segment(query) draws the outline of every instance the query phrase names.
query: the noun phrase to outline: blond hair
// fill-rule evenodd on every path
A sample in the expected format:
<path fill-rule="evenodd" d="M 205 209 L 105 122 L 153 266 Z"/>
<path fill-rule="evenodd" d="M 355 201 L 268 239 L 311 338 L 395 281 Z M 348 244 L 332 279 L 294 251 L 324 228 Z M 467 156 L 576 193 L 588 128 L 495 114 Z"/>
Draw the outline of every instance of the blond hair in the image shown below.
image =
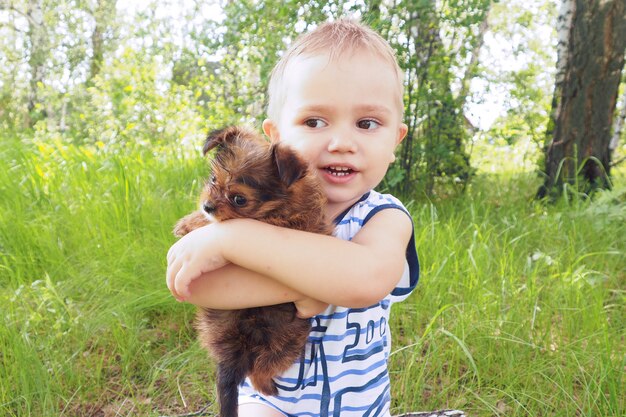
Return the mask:
<path fill-rule="evenodd" d="M 299 36 L 278 61 L 271 74 L 268 89 L 269 96 L 267 113 L 271 119 L 278 120 L 278 115 L 284 100 L 284 94 L 281 87 L 286 69 L 289 63 L 298 57 L 303 56 L 323 53 L 328 55 L 330 61 L 339 58 L 345 53 L 363 50 L 377 55 L 391 66 L 397 77 L 398 98 L 400 111 L 403 112 L 403 73 L 397 62 L 395 51 L 384 38 L 370 28 L 354 20 L 342 19 L 335 21 L 323 23 L 315 29 Z"/>

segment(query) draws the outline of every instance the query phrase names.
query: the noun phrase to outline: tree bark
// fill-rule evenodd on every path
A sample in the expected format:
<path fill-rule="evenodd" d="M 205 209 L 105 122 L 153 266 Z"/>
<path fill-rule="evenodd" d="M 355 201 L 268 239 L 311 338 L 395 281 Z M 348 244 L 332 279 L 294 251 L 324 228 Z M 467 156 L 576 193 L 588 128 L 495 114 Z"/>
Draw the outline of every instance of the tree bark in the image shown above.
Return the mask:
<path fill-rule="evenodd" d="M 624 123 L 626 119 L 626 90 L 625 88 L 621 98 L 621 106 L 622 106 L 614 123 L 613 130 L 612 138 L 609 144 L 609 150 L 612 157 L 613 153 L 617 148 L 623 132 Z M 623 77 L 623 83 L 626 82 L 626 71 Z"/>
<path fill-rule="evenodd" d="M 90 71 L 88 81 L 90 84 L 94 78 L 100 71 L 103 65 L 105 49 L 105 34 L 110 29 L 111 23 L 114 19 L 116 10 L 116 0 L 98 0 L 96 4 L 95 9 L 92 14 L 95 21 L 94 29 L 91 36 L 92 50 L 92 56 L 90 64 Z"/>
<path fill-rule="evenodd" d="M 456 99 L 459 104 L 459 108 L 464 108 L 470 88 L 471 81 L 475 77 L 479 62 L 480 52 L 484 44 L 484 37 L 489 29 L 489 17 L 492 6 L 490 2 L 485 12 L 484 18 L 479 27 L 479 31 L 474 40 L 474 44 L 472 50 L 469 63 L 463 77 L 460 90 Z"/>
<path fill-rule="evenodd" d="M 30 70 L 29 90 L 28 94 L 27 105 L 30 116 L 41 101 L 39 97 L 39 87 L 44 84 L 45 67 L 49 52 L 49 48 L 44 20 L 43 0 L 28 0 L 26 16 L 28 23 L 28 38 L 30 45 L 29 57 L 28 62 Z"/>
<path fill-rule="evenodd" d="M 423 154 L 422 158 L 424 170 L 429 173 L 424 182 L 425 193 L 431 194 L 437 177 L 447 175 L 455 176 L 458 166 L 448 163 L 447 154 L 436 149 L 443 149 L 466 157 L 461 137 L 450 132 L 455 131 L 457 103 L 453 98 L 450 82 L 450 70 L 445 63 L 446 49 L 440 34 L 440 23 L 435 0 L 429 0 L 421 3 L 412 10 L 407 25 L 407 37 L 415 44 L 414 85 L 409 87 L 409 108 L 413 110 L 414 119 L 409 122 L 409 133 L 401 146 L 401 165 L 404 172 L 401 194 L 408 195 L 414 182 L 415 161 L 418 157 L 414 146 L 415 134 L 420 135 L 423 141 Z M 421 121 L 423 125 L 418 127 L 417 117 L 421 115 L 429 115 Z"/>
<path fill-rule="evenodd" d="M 545 182 L 536 195 L 541 198 L 548 195 L 555 196 L 565 183 L 574 184 L 584 184 L 582 191 L 589 192 L 596 188 L 609 188 L 611 129 L 624 60 L 624 51 L 626 47 L 626 6 L 624 0 L 565 0 L 563 6 L 565 12 L 560 20 L 564 27 L 558 33 L 567 33 L 567 41 L 559 35 L 559 40 L 567 43 L 558 47 L 558 59 L 551 119 L 548 129 L 549 135 L 545 158 Z"/>

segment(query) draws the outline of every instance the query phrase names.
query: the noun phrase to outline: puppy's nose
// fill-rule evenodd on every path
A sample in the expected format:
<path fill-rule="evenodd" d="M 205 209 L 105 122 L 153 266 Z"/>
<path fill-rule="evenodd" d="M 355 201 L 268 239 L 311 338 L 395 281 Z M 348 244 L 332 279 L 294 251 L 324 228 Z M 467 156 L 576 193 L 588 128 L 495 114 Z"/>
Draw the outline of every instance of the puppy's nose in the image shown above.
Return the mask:
<path fill-rule="evenodd" d="M 215 206 L 211 205 L 209 202 L 204 202 L 202 206 L 203 210 L 208 214 L 212 214 L 215 210 Z"/>

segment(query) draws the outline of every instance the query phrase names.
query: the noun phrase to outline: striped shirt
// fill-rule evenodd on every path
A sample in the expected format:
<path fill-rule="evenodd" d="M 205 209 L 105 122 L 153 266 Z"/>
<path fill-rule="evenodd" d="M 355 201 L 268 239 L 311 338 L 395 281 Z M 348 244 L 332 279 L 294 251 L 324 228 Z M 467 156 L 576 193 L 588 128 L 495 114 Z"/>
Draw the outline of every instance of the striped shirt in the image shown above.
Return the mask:
<path fill-rule="evenodd" d="M 277 396 L 267 397 L 255 392 L 248 379 L 240 388 L 240 403 L 252 400 L 270 405 L 287 416 L 310 417 L 327 417 L 331 416 L 352 417 L 389 417 L 390 387 L 387 362 L 390 351 L 391 337 L 388 323 L 391 304 L 406 299 L 417 283 L 419 276 L 419 266 L 413 233 L 406 252 L 406 263 L 403 276 L 390 294 L 373 306 L 366 308 L 346 308 L 338 306 L 330 306 L 321 314 L 311 318 L 312 326 L 303 357 L 283 374 L 275 379 L 279 392 Z M 336 219 L 335 237 L 350 241 L 374 214 L 385 209 L 399 209 L 409 214 L 401 202 L 392 196 L 371 191 Z"/>

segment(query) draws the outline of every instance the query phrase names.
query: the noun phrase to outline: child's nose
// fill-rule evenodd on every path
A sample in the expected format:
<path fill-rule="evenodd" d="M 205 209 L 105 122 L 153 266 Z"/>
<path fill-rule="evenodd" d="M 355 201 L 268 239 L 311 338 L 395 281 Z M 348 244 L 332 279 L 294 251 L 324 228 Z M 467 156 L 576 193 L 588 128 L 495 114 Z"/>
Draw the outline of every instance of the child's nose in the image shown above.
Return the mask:
<path fill-rule="evenodd" d="M 348 129 L 341 129 L 333 132 L 328 148 L 329 152 L 356 152 L 357 148 L 356 143 L 352 137 Z"/>

